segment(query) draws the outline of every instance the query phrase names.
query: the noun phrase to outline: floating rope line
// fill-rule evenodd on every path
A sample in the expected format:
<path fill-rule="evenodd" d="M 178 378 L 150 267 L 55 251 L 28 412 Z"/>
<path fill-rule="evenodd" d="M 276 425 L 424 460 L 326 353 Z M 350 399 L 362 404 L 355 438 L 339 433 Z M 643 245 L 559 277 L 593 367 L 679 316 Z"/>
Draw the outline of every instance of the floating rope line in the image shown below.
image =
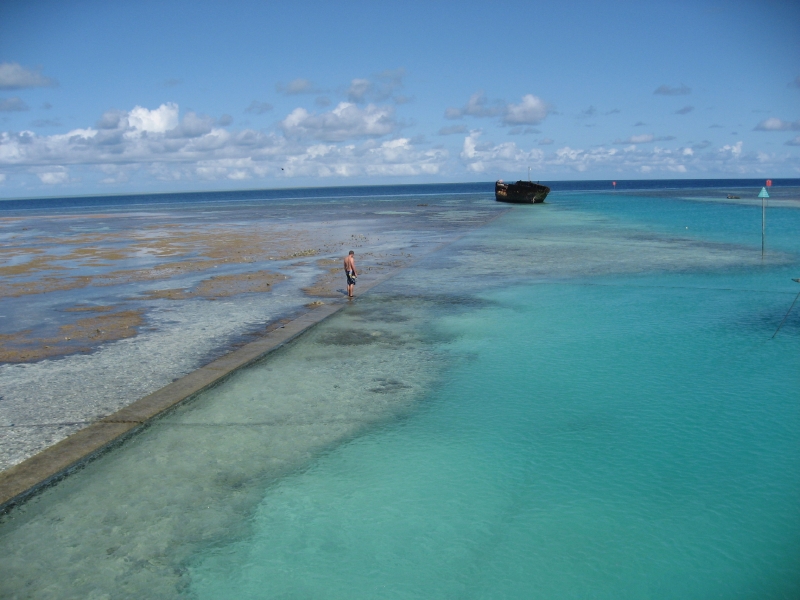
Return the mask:
<path fill-rule="evenodd" d="M 799 291 L 795 298 L 786 314 L 773 335 L 770 339 L 774 339 L 777 334 L 781 328 L 791 312 L 795 304 L 800 297 L 800 293 Z M 800 279 L 793 279 L 793 281 L 800 283 Z"/>

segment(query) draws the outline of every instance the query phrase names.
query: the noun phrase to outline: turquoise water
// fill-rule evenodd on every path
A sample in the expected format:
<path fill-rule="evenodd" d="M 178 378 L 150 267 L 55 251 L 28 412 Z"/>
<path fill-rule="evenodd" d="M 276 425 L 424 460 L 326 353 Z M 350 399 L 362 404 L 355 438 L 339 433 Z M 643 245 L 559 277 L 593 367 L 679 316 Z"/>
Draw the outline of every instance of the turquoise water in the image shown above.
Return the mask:
<path fill-rule="evenodd" d="M 413 418 L 388 426 L 327 454 L 303 472 L 284 479 L 268 492 L 253 517 L 253 532 L 244 539 L 206 552 L 192 562 L 192 582 L 200 598 L 237 597 L 371 598 L 376 597 L 628 598 L 797 597 L 798 585 L 800 468 L 797 395 L 788 393 L 800 372 L 796 338 L 765 346 L 747 314 L 764 299 L 762 294 L 661 287 L 681 278 L 612 281 L 570 289 L 557 285 L 524 286 L 487 295 L 496 305 L 438 324 L 454 337 L 453 348 L 475 355 L 453 371 Z M 730 348 L 756 347 L 732 356 Z"/>
<path fill-rule="evenodd" d="M 770 253 L 760 258 L 760 206 L 726 204 L 707 197 L 585 193 L 555 195 L 549 206 L 519 207 L 402 273 L 284 350 L 239 374 L 4 518 L 0 544 L 13 549 L 0 588 L 9 597 L 143 597 L 237 598 L 800 598 L 800 307 L 795 307 L 776 337 L 771 338 L 800 288 L 791 278 L 800 276 L 800 205 L 770 209 Z"/>

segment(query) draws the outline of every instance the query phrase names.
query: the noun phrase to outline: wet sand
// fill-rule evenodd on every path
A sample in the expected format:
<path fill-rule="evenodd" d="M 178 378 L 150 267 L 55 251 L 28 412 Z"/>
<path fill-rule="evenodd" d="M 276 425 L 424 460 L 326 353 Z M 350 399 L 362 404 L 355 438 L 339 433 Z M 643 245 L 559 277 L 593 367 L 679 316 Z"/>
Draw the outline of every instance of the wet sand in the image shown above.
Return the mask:
<path fill-rule="evenodd" d="M 62 439 L 254 339 L 303 311 L 346 295 L 341 262 L 348 250 L 355 249 L 362 287 L 507 210 L 483 198 L 459 197 L 430 206 L 412 198 L 381 199 L 375 208 L 362 201 L 331 206 L 310 201 L 298 207 L 230 203 L 222 207 L 197 204 L 146 211 L 53 211 L 46 214 L 19 214 L 0 219 L 0 427 L 0 470 L 9 468 Z"/>

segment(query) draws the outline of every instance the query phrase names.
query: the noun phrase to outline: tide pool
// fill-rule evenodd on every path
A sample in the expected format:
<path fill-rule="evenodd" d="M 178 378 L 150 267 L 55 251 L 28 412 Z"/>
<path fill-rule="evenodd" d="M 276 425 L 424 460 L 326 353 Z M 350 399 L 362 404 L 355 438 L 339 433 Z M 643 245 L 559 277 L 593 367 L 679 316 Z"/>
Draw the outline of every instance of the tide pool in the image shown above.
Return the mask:
<path fill-rule="evenodd" d="M 768 213 L 775 235 L 762 261 L 757 207 L 728 204 L 696 192 L 554 194 L 546 206 L 520 206 L 421 261 L 283 349 L 239 373 L 2 518 L 0 587 L 3 597 L 376 598 L 792 598 L 800 596 L 800 393 L 800 309 L 796 308 L 772 337 L 800 288 L 800 239 L 800 209 L 785 205 Z"/>

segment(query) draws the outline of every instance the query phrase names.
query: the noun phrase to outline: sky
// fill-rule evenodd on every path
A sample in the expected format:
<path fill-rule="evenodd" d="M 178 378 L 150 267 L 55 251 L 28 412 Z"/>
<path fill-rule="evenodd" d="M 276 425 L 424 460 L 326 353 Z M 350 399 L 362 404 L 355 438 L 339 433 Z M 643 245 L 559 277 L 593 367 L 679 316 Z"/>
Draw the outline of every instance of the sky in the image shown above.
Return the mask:
<path fill-rule="evenodd" d="M 548 1 L 438 2 L 429 0 L 316 2 L 123 0 L 3 0 L 0 4 L 0 198 L 376 184 L 435 183 L 527 179 L 530 167 L 532 180 L 800 177 L 800 2 L 781 0 Z"/>

